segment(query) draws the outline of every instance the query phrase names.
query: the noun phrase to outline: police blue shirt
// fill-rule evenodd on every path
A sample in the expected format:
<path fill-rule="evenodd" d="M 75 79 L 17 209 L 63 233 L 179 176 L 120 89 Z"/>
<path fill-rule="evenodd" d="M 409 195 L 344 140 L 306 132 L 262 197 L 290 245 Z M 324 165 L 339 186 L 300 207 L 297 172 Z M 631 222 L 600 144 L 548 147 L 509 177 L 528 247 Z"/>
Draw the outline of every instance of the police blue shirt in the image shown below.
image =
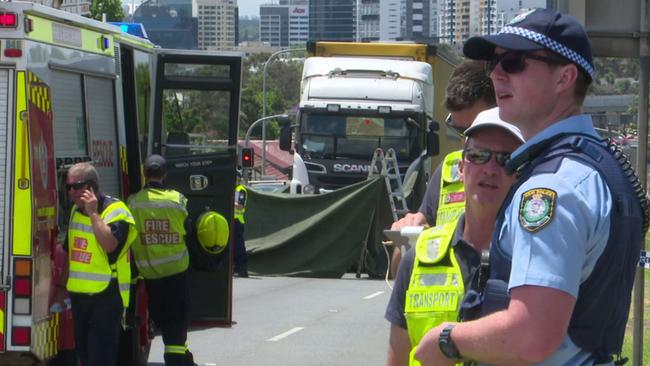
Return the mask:
<path fill-rule="evenodd" d="M 499 247 L 512 258 L 512 266 L 508 289 L 526 285 L 547 287 L 563 291 L 577 299 L 580 284 L 588 278 L 607 243 L 610 226 L 610 217 L 612 206 L 612 198 L 605 181 L 592 167 L 570 158 L 564 158 L 555 174 L 539 174 L 531 177 L 518 188 L 505 212 L 505 220 L 500 229 L 498 243 Z M 577 115 L 556 123 L 537 134 L 514 152 L 513 157 L 522 153 L 532 146 L 562 133 L 582 133 L 598 137 L 589 115 Z M 594 365 L 593 356 L 577 347 L 567 334 L 559 349 L 539 365 Z M 545 204 L 535 207 L 535 194 L 538 199 L 550 204 L 545 211 Z"/>

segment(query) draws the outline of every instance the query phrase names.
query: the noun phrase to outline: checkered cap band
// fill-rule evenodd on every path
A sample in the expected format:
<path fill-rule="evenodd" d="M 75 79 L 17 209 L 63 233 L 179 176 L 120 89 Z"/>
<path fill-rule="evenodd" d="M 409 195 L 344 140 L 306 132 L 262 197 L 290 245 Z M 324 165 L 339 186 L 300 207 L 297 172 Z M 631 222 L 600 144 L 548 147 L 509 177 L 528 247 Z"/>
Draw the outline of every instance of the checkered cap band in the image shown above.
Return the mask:
<path fill-rule="evenodd" d="M 545 35 L 524 28 L 511 26 L 505 26 L 498 34 L 512 34 L 520 36 L 530 40 L 543 46 L 559 54 L 578 65 L 589 74 L 593 80 L 594 74 L 594 68 L 584 57 L 571 49 Z"/>

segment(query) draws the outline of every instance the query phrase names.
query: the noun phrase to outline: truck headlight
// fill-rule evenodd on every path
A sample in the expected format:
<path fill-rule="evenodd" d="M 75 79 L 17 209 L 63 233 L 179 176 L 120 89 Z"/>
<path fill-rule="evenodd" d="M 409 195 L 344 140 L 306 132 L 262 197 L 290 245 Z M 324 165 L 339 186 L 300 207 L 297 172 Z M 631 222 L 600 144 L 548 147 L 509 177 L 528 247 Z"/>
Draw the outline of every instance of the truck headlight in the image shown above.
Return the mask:
<path fill-rule="evenodd" d="M 308 184 L 304 186 L 303 191 L 304 194 L 314 194 L 316 190 L 314 185 L 310 184 Z"/>

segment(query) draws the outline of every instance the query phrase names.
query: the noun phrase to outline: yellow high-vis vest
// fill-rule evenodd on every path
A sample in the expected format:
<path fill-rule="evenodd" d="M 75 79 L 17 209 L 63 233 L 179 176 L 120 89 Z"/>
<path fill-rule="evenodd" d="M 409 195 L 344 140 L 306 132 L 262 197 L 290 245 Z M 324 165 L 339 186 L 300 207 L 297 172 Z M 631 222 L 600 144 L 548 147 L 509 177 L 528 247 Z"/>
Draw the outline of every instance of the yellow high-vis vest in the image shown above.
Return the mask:
<path fill-rule="evenodd" d="M 239 203 L 240 195 L 244 194 L 244 201 L 241 208 L 235 207 L 234 214 L 234 218 L 240 222 L 241 224 L 245 224 L 245 217 L 244 219 L 246 207 L 248 194 L 247 195 L 247 190 L 245 186 L 240 184 L 236 188 L 235 197 L 235 201 Z"/>
<path fill-rule="evenodd" d="M 458 150 L 447 154 L 442 164 L 440 185 L 439 202 L 437 214 L 436 225 L 442 225 L 447 223 L 456 221 L 465 210 L 465 196 L 464 185 L 460 178 L 459 170 L 458 166 L 462 158 L 462 150 Z"/>
<path fill-rule="evenodd" d="M 124 307 L 127 308 L 129 303 L 131 272 L 129 256 L 129 249 L 137 234 L 134 227 L 135 223 L 132 214 L 124 203 L 120 201 L 116 201 L 109 204 L 100 214 L 100 218 L 107 224 L 120 221 L 125 221 L 130 225 L 126 241 L 119 254 L 117 260 L 114 264 L 109 264 L 107 254 L 97 240 L 94 234 L 90 217 L 80 213 L 75 205 L 72 209 L 68 235 L 69 276 L 66 287 L 69 292 L 76 293 L 93 294 L 102 292 L 108 287 L 112 278 L 117 278 L 120 294 Z"/>
<path fill-rule="evenodd" d="M 414 265 L 405 299 L 405 314 L 408 333 L 412 347 L 410 358 L 410 365 L 420 365 L 413 358 L 414 351 L 422 338 L 429 330 L 447 321 L 457 321 L 459 309 L 464 295 L 464 283 L 460 267 L 455 256 L 452 241 L 458 220 L 447 224 L 426 229 L 421 233 L 416 243 Z"/>
<path fill-rule="evenodd" d="M 189 263 L 189 257 L 185 240 L 186 231 L 184 225 L 186 219 L 188 215 L 186 207 L 187 200 L 180 192 L 169 189 L 146 188 L 129 198 L 128 205 L 133 214 L 139 234 L 133 244 L 132 249 L 135 261 L 141 275 L 146 279 L 155 279 L 167 277 L 187 270 Z"/>

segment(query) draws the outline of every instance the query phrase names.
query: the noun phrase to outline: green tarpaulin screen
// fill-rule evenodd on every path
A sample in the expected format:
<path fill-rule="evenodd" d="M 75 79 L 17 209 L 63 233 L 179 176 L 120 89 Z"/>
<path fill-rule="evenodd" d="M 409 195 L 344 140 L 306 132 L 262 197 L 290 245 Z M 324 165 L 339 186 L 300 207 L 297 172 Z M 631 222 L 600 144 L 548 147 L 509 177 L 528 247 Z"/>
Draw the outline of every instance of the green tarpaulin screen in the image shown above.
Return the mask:
<path fill-rule="evenodd" d="M 385 250 L 382 246 L 382 230 L 391 226 L 392 218 L 384 178 L 376 178 L 349 186 L 327 194 L 311 195 L 299 195 L 264 193 L 249 189 L 246 214 L 245 236 L 249 261 L 248 268 L 250 272 L 260 275 L 294 276 L 328 278 L 338 278 L 348 271 L 356 271 L 358 263 L 362 264 L 361 271 L 372 276 L 383 277 L 386 272 L 388 262 Z"/>

